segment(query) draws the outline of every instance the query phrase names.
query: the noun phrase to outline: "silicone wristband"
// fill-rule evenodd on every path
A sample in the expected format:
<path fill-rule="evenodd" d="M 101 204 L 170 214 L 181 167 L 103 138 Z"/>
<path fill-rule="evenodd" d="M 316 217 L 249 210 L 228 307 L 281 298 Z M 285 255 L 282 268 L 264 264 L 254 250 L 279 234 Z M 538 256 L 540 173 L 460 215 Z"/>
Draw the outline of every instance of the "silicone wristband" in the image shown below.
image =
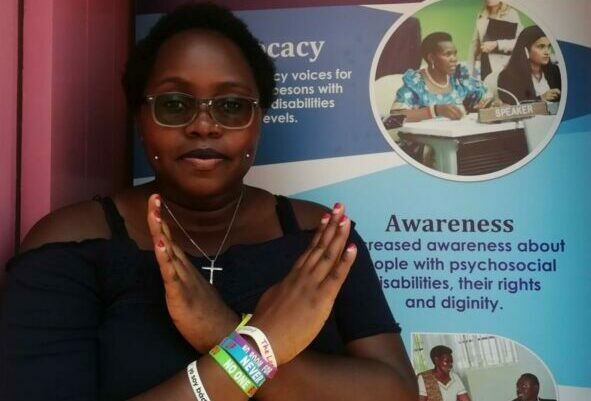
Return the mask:
<path fill-rule="evenodd" d="M 256 343 L 260 353 L 266 361 L 270 363 L 273 367 L 277 368 L 277 362 L 273 350 L 269 341 L 263 332 L 259 329 L 255 327 L 251 326 L 245 326 L 235 330 L 240 334 L 246 335 L 252 338 Z"/>
<path fill-rule="evenodd" d="M 242 369 L 232 359 L 228 353 L 217 345 L 208 352 L 213 358 L 239 387 L 249 398 L 253 396 L 257 390 L 257 388 L 254 383 Z"/>
<path fill-rule="evenodd" d="M 229 337 L 227 337 L 221 342 L 220 346 L 232 357 L 234 361 L 238 363 L 244 372 L 247 373 L 250 378 L 258 388 L 266 381 L 266 377 L 261 370 L 245 351 L 233 340 Z"/>
<path fill-rule="evenodd" d="M 197 367 L 197 363 L 198 362 L 194 361 L 187 366 L 187 373 L 193 392 L 195 396 L 198 401 L 211 401 L 205 389 L 198 373 Z"/>
<path fill-rule="evenodd" d="M 249 355 L 251 359 L 262 371 L 268 379 L 273 378 L 277 371 L 277 369 L 263 358 L 257 351 L 253 349 L 249 343 L 239 334 L 236 332 L 232 332 L 229 337 L 243 349 Z"/>
<path fill-rule="evenodd" d="M 235 328 L 237 329 L 241 327 L 245 326 L 252 317 L 254 315 L 250 314 L 242 313 L 242 319 L 238 326 Z"/>

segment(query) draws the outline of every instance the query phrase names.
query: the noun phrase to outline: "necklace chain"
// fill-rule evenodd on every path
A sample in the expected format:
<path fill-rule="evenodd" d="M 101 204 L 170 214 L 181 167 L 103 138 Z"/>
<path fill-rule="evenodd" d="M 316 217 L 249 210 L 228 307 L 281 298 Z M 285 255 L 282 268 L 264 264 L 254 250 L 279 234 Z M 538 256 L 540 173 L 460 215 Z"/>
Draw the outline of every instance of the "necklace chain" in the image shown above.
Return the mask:
<path fill-rule="evenodd" d="M 230 232 L 232 228 L 244 195 L 244 189 L 242 189 L 235 208 L 232 216 L 225 233 L 224 237 L 221 242 L 214 257 L 212 258 L 205 252 L 203 250 L 193 239 L 188 233 L 178 220 L 171 210 L 163 198 L 162 203 L 170 216 L 181 231 L 194 247 L 212 264 L 208 267 L 202 267 L 210 270 L 210 283 L 214 284 L 213 283 L 213 270 L 222 270 L 221 268 L 217 268 L 214 266 L 216 261 L 219 256 L 222 249 L 225 244 Z"/>
<path fill-rule="evenodd" d="M 429 67 L 425 68 L 425 74 L 430 82 L 435 86 L 441 89 L 447 89 L 450 83 L 449 75 L 446 74 L 446 83 L 443 85 L 439 83 L 433 78 L 429 72 Z"/>

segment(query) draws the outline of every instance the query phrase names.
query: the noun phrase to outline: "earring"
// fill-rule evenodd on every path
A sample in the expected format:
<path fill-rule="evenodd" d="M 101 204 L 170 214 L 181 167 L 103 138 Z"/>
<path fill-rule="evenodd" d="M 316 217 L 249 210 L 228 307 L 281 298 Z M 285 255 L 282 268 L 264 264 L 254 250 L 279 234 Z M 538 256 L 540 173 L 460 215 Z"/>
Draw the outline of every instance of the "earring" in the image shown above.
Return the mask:
<path fill-rule="evenodd" d="M 251 157 L 250 153 L 246 153 L 245 157 L 248 159 Z"/>
<path fill-rule="evenodd" d="M 527 59 L 529 59 L 530 58 L 529 51 L 527 47 L 524 47 L 525 54 Z"/>
<path fill-rule="evenodd" d="M 152 158 L 157 161 L 159 160 L 159 157 L 156 155 Z"/>
<path fill-rule="evenodd" d="M 429 68 L 432 70 L 434 70 L 434 63 L 432 62 L 429 64 Z"/>

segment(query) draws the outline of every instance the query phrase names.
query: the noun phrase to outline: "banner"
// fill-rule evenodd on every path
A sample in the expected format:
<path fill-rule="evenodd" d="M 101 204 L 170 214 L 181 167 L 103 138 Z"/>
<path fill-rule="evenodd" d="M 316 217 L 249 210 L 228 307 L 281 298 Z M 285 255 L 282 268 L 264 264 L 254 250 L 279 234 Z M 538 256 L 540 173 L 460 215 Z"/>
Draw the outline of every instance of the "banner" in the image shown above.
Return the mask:
<path fill-rule="evenodd" d="M 403 328 L 402 336 L 417 373 L 433 368 L 428 352 L 439 344 L 453 349 L 454 369 L 474 401 L 513 400 L 516 396 L 516 383 L 523 373 L 532 373 L 539 381 L 539 398 L 578 401 L 591 399 L 591 374 L 585 364 L 591 357 L 591 348 L 584 335 L 590 329 L 591 231 L 590 192 L 591 150 L 591 79 L 586 71 L 591 60 L 591 29 L 584 18 L 591 14 L 591 3 L 580 1 L 510 1 L 505 24 L 494 22 L 480 27 L 484 0 L 444 0 L 395 4 L 300 7 L 287 1 L 284 8 L 237 10 L 276 63 L 277 99 L 264 119 L 264 126 L 255 165 L 247 177 L 247 183 L 278 193 L 330 205 L 342 201 L 367 244 L 391 310 Z M 532 79 L 529 75 L 515 84 L 500 77 L 513 52 L 525 52 L 512 46 L 536 24 L 547 38 L 536 43 L 548 52 L 552 68 L 530 86 L 542 94 L 560 85 L 554 99 L 517 99 L 519 85 Z M 458 121 L 436 115 L 416 122 L 399 107 L 464 90 L 477 90 L 484 81 L 489 99 L 471 99 L 468 95 L 454 104 L 466 114 Z M 421 50 L 424 39 L 433 32 L 448 32 L 456 52 L 446 61 L 424 59 Z M 455 71 L 439 92 L 420 94 L 426 81 L 431 62 L 451 64 Z M 137 14 L 137 38 L 141 38 L 166 8 L 153 0 L 149 13 Z M 151 176 L 140 150 L 135 155 L 135 177 L 138 184 Z M 486 107 L 498 122 L 485 123 L 479 120 L 478 106 Z M 486 41 L 495 43 L 492 51 L 482 47 Z M 517 106 L 493 108 L 504 102 Z M 400 88 L 409 86 L 411 95 Z"/>

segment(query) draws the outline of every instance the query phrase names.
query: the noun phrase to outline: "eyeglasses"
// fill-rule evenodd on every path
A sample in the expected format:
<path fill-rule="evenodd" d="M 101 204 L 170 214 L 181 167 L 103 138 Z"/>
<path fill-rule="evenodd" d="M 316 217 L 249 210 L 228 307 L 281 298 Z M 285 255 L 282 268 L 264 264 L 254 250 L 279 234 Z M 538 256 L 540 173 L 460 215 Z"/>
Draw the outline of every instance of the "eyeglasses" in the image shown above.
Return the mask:
<path fill-rule="evenodd" d="M 155 95 L 149 95 L 144 98 L 151 106 L 152 117 L 157 124 L 166 127 L 184 127 L 190 125 L 195 119 L 201 111 L 207 111 L 215 123 L 227 129 L 240 129 L 248 127 L 253 122 L 255 107 L 259 106 L 258 99 L 248 97 L 236 96 L 222 96 L 211 98 L 200 99 L 188 94 L 177 92 L 168 92 Z"/>

